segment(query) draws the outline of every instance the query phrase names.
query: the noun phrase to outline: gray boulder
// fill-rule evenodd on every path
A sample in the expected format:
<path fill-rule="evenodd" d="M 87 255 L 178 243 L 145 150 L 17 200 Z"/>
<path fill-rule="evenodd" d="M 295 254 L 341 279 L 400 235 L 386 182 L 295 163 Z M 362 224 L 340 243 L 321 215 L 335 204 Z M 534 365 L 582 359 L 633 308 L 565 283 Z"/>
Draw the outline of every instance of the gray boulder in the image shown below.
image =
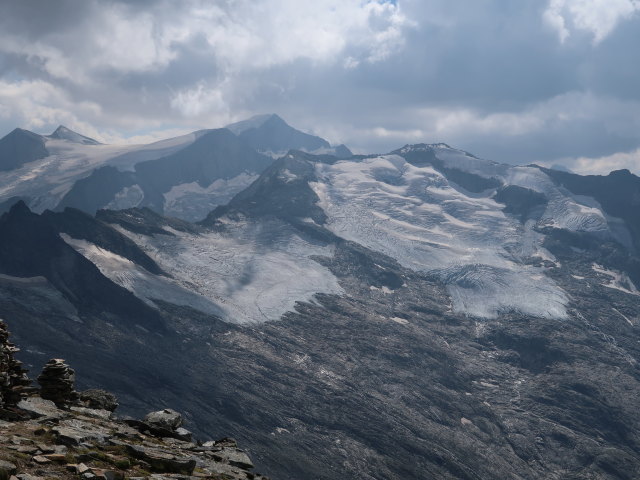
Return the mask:
<path fill-rule="evenodd" d="M 115 411 L 119 404 L 116 396 L 111 393 L 101 389 L 89 389 L 80 393 L 80 400 L 85 407 L 93 409 L 106 410 L 111 412 Z"/>
<path fill-rule="evenodd" d="M 152 427 L 174 431 L 182 425 L 183 420 L 181 414 L 171 409 L 165 409 L 159 411 L 151 412 L 145 416 L 144 421 L 146 423 Z"/>
<path fill-rule="evenodd" d="M 16 465 L 10 462 L 4 460 L 0 460 L 0 480 L 7 480 L 16 473 L 17 469 Z"/>

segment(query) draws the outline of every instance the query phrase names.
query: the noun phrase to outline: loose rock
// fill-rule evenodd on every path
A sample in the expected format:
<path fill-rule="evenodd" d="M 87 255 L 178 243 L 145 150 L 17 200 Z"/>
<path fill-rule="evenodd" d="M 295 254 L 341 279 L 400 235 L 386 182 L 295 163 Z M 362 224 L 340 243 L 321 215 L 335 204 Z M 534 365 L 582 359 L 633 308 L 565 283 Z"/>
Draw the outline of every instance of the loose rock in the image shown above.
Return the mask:
<path fill-rule="evenodd" d="M 160 428 L 168 430 L 175 430 L 182 425 L 182 415 L 171 409 L 165 409 L 163 410 L 149 413 L 145 416 L 144 421 L 151 426 L 156 428 Z"/>
<path fill-rule="evenodd" d="M 8 480 L 10 476 L 14 475 L 17 471 L 16 465 L 8 461 L 0 460 L 0 480 Z"/>
<path fill-rule="evenodd" d="M 19 352 L 19 349 L 13 344 L 8 341 L 9 335 L 6 325 L 3 320 L 0 320 L 0 409 L 16 406 L 28 390 L 31 382 L 27 376 L 27 371 L 22 367 L 22 363 L 14 358 L 15 353 Z"/>
<path fill-rule="evenodd" d="M 88 408 L 106 410 L 111 412 L 115 411 L 119 404 L 118 403 L 116 396 L 111 393 L 101 389 L 89 389 L 80 393 L 80 400 L 83 405 Z"/>

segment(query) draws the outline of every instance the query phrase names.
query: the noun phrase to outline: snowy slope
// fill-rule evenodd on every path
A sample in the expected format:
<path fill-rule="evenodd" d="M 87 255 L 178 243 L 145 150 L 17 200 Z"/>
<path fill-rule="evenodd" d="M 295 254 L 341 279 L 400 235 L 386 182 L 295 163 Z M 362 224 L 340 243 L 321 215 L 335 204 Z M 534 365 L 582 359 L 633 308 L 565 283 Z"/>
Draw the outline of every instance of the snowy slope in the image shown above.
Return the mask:
<path fill-rule="evenodd" d="M 150 236 L 135 234 L 116 226 L 122 233 L 130 237 L 152 257 L 163 270 L 171 273 L 172 279 L 153 275 L 130 261 L 83 240 L 72 239 L 65 235 L 65 240 L 96 265 L 106 277 L 150 302 L 159 299 L 217 315 L 231 323 L 253 323 L 279 319 L 286 311 L 293 311 L 296 302 L 311 301 L 316 293 L 342 294 L 343 290 L 329 270 L 313 260 L 311 256 L 332 256 L 332 249 L 309 243 L 296 234 L 290 226 L 276 220 L 258 223 L 241 222 L 229 224 L 225 233 L 204 232 L 198 235 L 165 228 L 171 234 Z"/>
<path fill-rule="evenodd" d="M 60 125 L 49 137 L 54 139 L 58 139 L 70 141 L 70 142 L 88 145 L 99 145 L 100 142 L 75 132 L 64 126 Z"/>
<path fill-rule="evenodd" d="M 608 216 L 594 198 L 575 195 L 555 183 L 536 166 L 512 166 L 481 159 L 443 144 L 421 145 L 403 147 L 392 154 L 355 161 L 341 161 L 334 164 L 316 163 L 317 181 L 310 184 L 320 199 L 319 204 L 328 216 L 327 227 L 337 235 L 393 257 L 406 267 L 433 275 L 446 282 L 455 309 L 477 317 L 496 317 L 500 312 L 513 310 L 540 317 L 562 318 L 566 316 L 567 295 L 545 273 L 546 267 L 554 265 L 555 259 L 542 245 L 545 237 L 542 231 L 547 227 L 591 234 L 631 246 L 631 235 L 620 219 Z M 505 204 L 495 200 L 496 191 L 512 185 L 541 199 L 540 213 L 529 219 L 506 213 Z M 469 175 L 494 182 L 495 186 L 473 194 L 450 178 L 469 179 Z"/>
<path fill-rule="evenodd" d="M 262 114 L 253 116 L 248 119 L 237 122 L 230 124 L 224 127 L 232 131 L 235 135 L 239 135 L 248 130 L 261 127 L 262 125 L 272 117 L 272 114 Z"/>
<path fill-rule="evenodd" d="M 76 181 L 87 176 L 95 169 L 105 165 L 111 165 L 123 170 L 132 170 L 135 164 L 142 161 L 158 158 L 174 152 L 192 143 L 196 138 L 196 133 L 186 135 L 146 145 L 96 145 L 79 143 L 65 139 L 45 138 L 45 143 L 49 156 L 26 164 L 19 168 L 3 173 L 0 179 L 0 201 L 16 196 L 30 197 L 29 207 L 36 212 L 54 208 L 71 188 Z"/>
<path fill-rule="evenodd" d="M 398 155 L 387 155 L 359 161 L 343 161 L 330 165 L 320 163 L 316 165 L 319 180 L 311 185 L 320 199 L 320 205 L 329 217 L 327 227 L 337 235 L 393 257 L 406 267 L 435 275 L 447 284 L 456 310 L 480 317 L 495 317 L 499 312 L 513 310 L 537 316 L 562 318 L 566 316 L 566 294 L 545 276 L 543 268 L 523 264 L 526 257 L 551 258 L 550 254 L 542 248 L 541 241 L 531 230 L 503 212 L 503 206 L 487 196 L 471 195 L 452 185 L 443 175 L 430 166 L 418 167 L 410 164 Z"/>
<path fill-rule="evenodd" d="M 276 114 L 255 115 L 245 120 L 228 125 L 225 127 L 260 152 L 275 159 L 282 157 L 290 150 L 299 150 L 319 155 L 324 154 L 334 155 L 339 158 L 347 158 L 353 155 L 345 145 L 332 146 L 324 139 L 298 130 L 292 127 Z"/>
<path fill-rule="evenodd" d="M 259 175 L 255 173 L 244 172 L 230 179 L 217 179 L 207 187 L 202 187 L 196 182 L 182 184 L 175 186 L 168 192 L 164 194 L 165 203 L 163 212 L 167 215 L 190 221 L 197 221 L 201 220 L 218 205 L 226 205 L 232 197 L 250 185 Z M 130 204 L 126 208 L 138 206 L 139 202 Z"/>

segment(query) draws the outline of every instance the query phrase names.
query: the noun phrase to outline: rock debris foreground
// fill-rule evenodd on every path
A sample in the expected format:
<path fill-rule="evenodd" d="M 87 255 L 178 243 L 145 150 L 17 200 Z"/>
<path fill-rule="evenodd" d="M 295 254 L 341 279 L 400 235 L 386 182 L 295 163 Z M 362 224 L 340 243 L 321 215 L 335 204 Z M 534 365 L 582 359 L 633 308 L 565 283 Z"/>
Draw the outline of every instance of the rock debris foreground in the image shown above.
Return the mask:
<path fill-rule="evenodd" d="M 216 441 L 198 442 L 192 440 L 190 432 L 182 427 L 182 416 L 174 410 L 165 409 L 149 413 L 144 420 L 116 420 L 112 413 L 118 405 L 115 396 L 103 390 L 95 389 L 79 393 L 74 390 L 75 372 L 61 359 L 53 359 L 47 363 L 38 380 L 42 388 L 39 392 L 29 386 L 30 382 L 21 364 L 13 355 L 18 349 L 8 341 L 8 332 L 5 323 L 0 319 L 0 480 L 38 480 L 48 478 L 94 480 L 154 479 L 197 480 L 205 479 L 244 480 L 269 480 L 263 476 L 252 472 L 253 464 L 247 453 L 241 450 L 233 439 L 226 438 Z"/>
<path fill-rule="evenodd" d="M 15 407 L 20 400 L 22 395 L 28 391 L 31 382 L 27 376 L 27 371 L 22 368 L 22 363 L 14 358 L 14 354 L 20 350 L 15 345 L 9 342 L 9 333 L 6 324 L 0 319 L 0 410 L 4 410 L 7 407 Z"/>

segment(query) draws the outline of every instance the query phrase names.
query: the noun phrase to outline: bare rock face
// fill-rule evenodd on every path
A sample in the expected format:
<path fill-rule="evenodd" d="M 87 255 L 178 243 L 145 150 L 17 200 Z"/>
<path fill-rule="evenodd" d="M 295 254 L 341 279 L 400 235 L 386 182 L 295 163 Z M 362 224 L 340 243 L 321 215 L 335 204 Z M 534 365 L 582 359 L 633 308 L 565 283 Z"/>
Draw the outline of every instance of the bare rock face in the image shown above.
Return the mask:
<path fill-rule="evenodd" d="M 38 376 L 37 380 L 41 387 L 40 394 L 41 398 L 53 401 L 57 406 L 64 406 L 74 402 L 78 399 L 78 393 L 74 390 L 75 382 L 75 371 L 61 359 L 51 359 L 45 366 L 41 374 Z"/>
<path fill-rule="evenodd" d="M 90 389 L 81 392 L 79 395 L 80 397 L 80 401 L 85 407 L 93 409 L 100 409 L 112 412 L 119 406 L 116 396 L 111 393 L 101 389 Z"/>
<path fill-rule="evenodd" d="M 17 347 L 8 341 L 9 335 L 6 325 L 3 320 L 0 320 L 0 408 L 14 407 L 18 404 L 31 383 L 26 374 L 26 370 L 22 368 L 22 363 L 14 358 L 14 354 L 20 350 Z"/>

